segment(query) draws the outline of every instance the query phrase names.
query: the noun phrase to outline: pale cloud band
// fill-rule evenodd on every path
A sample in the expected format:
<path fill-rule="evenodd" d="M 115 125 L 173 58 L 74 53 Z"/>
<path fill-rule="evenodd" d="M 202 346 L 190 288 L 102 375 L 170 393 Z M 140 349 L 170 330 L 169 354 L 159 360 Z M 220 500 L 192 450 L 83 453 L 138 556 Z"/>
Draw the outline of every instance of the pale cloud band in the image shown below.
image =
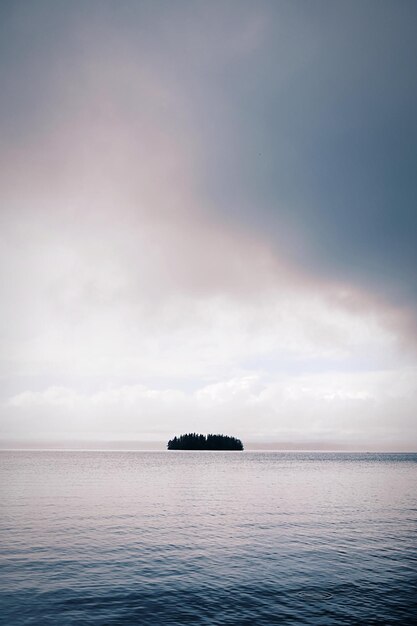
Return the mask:
<path fill-rule="evenodd" d="M 71 435 L 77 434 L 77 439 L 98 445 L 97 432 L 102 440 L 116 444 L 129 438 L 133 443 L 145 440 L 167 440 L 175 430 L 212 432 L 237 430 L 248 443 L 274 441 L 277 446 L 287 443 L 332 448 L 392 450 L 413 450 L 416 444 L 414 433 L 414 409 L 417 398 L 416 371 L 401 370 L 396 372 L 340 374 L 314 374 L 295 377 L 279 376 L 272 383 L 257 376 L 245 377 L 207 385 L 191 392 L 174 389 L 151 389 L 141 385 L 124 386 L 90 394 L 83 394 L 68 388 L 52 387 L 42 392 L 24 392 L 11 397 L 4 408 L 7 416 L 5 423 L 6 437 L 12 433 L 16 441 L 31 439 L 37 445 L 53 440 L 71 445 Z"/>

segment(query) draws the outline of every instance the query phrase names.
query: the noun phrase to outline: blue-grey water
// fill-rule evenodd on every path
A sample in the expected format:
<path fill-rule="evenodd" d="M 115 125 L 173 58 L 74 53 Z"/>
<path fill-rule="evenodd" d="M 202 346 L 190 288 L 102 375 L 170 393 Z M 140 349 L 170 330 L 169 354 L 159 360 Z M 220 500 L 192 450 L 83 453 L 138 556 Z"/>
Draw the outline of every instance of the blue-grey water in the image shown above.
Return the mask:
<path fill-rule="evenodd" d="M 404 454 L 149 452 L 66 452 L 0 452 L 2 507 L 0 534 L 1 549 L 0 622 L 8 626 L 39 625 L 173 625 L 365 624 L 414 624 L 417 616 L 417 454 Z"/>

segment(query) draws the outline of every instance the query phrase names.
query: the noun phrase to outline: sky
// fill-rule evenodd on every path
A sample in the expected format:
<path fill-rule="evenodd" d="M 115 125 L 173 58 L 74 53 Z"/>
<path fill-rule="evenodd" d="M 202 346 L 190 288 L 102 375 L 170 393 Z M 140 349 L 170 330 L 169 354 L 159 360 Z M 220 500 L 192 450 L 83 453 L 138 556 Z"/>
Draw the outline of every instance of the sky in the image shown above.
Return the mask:
<path fill-rule="evenodd" d="M 224 1 L 56 0 L 3 0 L 0 4 L 0 300 L 0 435 L 4 446 L 124 442 L 161 442 L 181 432 L 222 432 L 259 446 L 369 450 L 417 450 L 417 109 L 416 52 L 417 3 L 408 0 Z"/>

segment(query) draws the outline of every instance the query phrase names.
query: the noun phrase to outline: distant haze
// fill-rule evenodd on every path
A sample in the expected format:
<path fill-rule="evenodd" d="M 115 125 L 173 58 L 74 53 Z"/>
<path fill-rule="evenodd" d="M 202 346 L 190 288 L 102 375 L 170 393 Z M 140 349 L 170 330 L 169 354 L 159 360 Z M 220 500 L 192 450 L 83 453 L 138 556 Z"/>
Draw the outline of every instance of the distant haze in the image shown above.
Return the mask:
<path fill-rule="evenodd" d="M 0 166 L 1 310 L 0 321 L 0 432 L 3 447 L 105 447 L 163 447 L 168 439 L 183 432 L 226 433 L 256 448 L 380 450 L 416 450 L 417 364 L 417 82 L 415 77 L 417 4 L 411 1 L 364 0 L 360 2 L 304 1 L 158 1 L 114 0 L 5 2 L 0 5 Z"/>

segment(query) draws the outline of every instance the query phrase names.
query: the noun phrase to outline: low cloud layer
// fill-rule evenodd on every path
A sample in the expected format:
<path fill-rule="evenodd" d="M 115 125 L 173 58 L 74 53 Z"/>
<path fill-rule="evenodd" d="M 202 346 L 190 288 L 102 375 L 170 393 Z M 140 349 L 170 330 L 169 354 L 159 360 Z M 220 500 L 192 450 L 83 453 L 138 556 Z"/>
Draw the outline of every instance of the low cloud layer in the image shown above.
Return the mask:
<path fill-rule="evenodd" d="M 77 439 L 97 443 L 97 432 L 102 441 L 115 442 L 121 441 L 166 440 L 175 433 L 192 431 L 211 432 L 237 432 L 248 442 L 280 442 L 321 447 L 413 450 L 417 444 L 414 427 L 414 409 L 417 398 L 416 372 L 411 369 L 376 373 L 324 373 L 298 376 L 278 375 L 273 380 L 254 375 L 207 385 L 189 392 L 172 389 L 153 389 L 140 385 L 130 385 L 89 394 L 62 387 L 51 387 L 41 392 L 23 392 L 8 399 L 5 410 L 7 416 L 4 427 L 7 435 L 14 434 L 14 440 L 32 438 L 34 444 L 51 440 L 69 442 L 77 432 Z"/>

